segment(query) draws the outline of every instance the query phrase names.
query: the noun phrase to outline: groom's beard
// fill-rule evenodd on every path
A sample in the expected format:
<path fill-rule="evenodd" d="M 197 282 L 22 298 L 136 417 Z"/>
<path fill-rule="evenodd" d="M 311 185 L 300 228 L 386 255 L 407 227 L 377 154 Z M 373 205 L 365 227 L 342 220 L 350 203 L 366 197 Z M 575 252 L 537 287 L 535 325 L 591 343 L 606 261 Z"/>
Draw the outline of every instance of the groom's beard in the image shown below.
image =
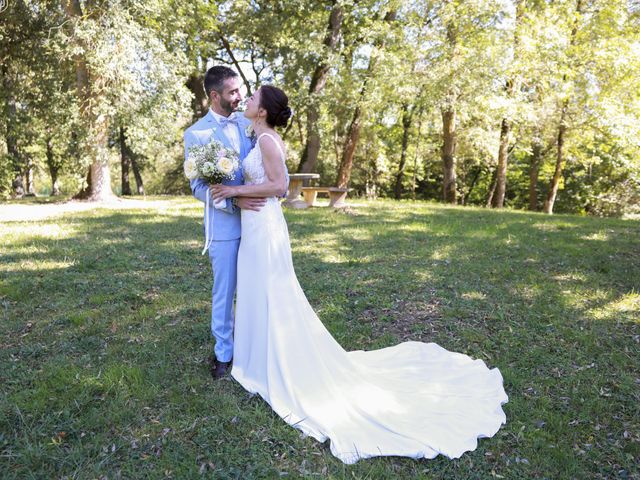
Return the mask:
<path fill-rule="evenodd" d="M 237 101 L 233 103 L 230 102 L 225 100 L 224 98 L 220 98 L 220 105 L 221 109 L 222 109 L 229 114 L 233 113 L 237 108 L 240 102 L 241 101 Z"/>

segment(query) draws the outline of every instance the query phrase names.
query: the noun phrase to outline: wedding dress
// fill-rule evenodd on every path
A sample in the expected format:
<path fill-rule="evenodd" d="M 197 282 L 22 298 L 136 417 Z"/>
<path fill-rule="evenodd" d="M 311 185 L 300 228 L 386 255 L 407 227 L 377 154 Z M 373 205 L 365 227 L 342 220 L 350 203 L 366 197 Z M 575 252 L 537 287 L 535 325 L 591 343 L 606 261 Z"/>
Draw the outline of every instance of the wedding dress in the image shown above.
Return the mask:
<path fill-rule="evenodd" d="M 294 272 L 287 225 L 278 199 L 273 196 L 259 212 L 242 210 L 242 234 L 238 257 L 237 294 L 232 375 L 246 390 L 258 394 L 289 424 L 321 442 L 330 439 L 330 452 L 348 465 L 367 457 L 392 455 L 431 459 L 440 453 L 453 459 L 477 447 L 477 438 L 493 436 L 507 420 L 501 406 L 509 400 L 503 388 L 503 379 L 498 369 L 488 369 L 484 362 L 459 353 L 450 352 L 436 344 L 412 341 L 373 351 L 345 351 L 323 325 L 307 300 Z M 243 161 L 245 184 L 258 184 L 267 180 L 258 144 Z"/>

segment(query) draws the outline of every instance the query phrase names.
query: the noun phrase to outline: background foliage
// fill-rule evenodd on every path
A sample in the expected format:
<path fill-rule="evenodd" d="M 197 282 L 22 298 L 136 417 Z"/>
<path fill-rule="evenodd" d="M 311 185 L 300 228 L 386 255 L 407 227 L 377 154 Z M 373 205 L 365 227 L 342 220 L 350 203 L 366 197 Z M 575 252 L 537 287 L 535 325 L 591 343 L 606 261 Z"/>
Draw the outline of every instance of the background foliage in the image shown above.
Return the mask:
<path fill-rule="evenodd" d="M 181 171 L 183 129 L 207 110 L 201 79 L 208 66 L 223 63 L 238 69 L 249 93 L 263 83 L 276 83 L 287 92 L 296 115 L 284 133 L 289 149 L 289 169 L 320 172 L 320 183 L 348 185 L 354 195 L 446 200 L 452 203 L 609 215 L 638 213 L 640 197 L 640 4 L 631 0 L 562 0 L 557 2 L 512 0 L 322 1 L 235 0 L 219 2 L 174 0 L 134 1 L 42 1 L 12 0 L 0 15 L 0 50 L 2 82 L 0 125 L 0 195 L 4 197 L 52 193 L 73 194 L 87 185 L 88 166 L 99 164 L 112 172 L 106 189 L 119 193 L 189 193 Z M 138 176 L 136 190 L 128 187 L 129 165 Z M 452 180 L 456 196 L 443 196 L 444 184 Z M 446 150 L 452 152 L 446 168 Z"/>

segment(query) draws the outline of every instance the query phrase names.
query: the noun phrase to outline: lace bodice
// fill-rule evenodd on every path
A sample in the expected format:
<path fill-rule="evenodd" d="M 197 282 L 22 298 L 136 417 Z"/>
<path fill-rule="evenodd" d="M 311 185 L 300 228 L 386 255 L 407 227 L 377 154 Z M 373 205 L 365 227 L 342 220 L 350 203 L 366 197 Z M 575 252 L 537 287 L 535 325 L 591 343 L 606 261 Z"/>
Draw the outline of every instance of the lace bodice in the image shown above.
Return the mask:
<path fill-rule="evenodd" d="M 260 135 L 254 147 L 242 162 L 244 181 L 245 185 L 254 185 L 263 183 L 267 181 L 267 176 L 264 167 L 261 151 L 259 144 L 259 140 L 264 136 L 271 138 L 275 143 L 281 155 L 281 159 L 284 164 L 285 160 L 285 155 L 278 141 L 271 135 L 267 133 L 264 133 Z"/>

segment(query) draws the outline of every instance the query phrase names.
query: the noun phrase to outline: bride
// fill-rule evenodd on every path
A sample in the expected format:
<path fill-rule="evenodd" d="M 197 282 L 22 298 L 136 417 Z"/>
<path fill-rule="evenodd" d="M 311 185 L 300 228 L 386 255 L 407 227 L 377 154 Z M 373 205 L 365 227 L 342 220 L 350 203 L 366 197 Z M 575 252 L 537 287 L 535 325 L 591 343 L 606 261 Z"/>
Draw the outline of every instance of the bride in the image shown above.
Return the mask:
<path fill-rule="evenodd" d="M 267 203 L 260 211 L 242 210 L 241 225 L 242 233 L 238 256 L 237 291 L 232 376 L 248 391 L 259 394 L 286 422 L 321 442 L 330 439 L 331 453 L 348 465 L 367 457 L 393 455 L 431 459 L 440 453 L 452 459 L 476 448 L 478 438 L 493 436 L 507 420 L 501 406 L 509 400 L 503 388 L 503 379 L 498 369 L 488 369 L 484 362 L 459 353 L 450 352 L 436 344 L 411 341 L 374 351 L 345 351 L 334 339 L 315 314 L 298 282 L 292 262 L 288 229 L 279 201 L 286 189 L 285 147 L 274 127 L 286 125 L 291 114 L 285 93 L 273 86 L 262 86 L 248 101 L 245 116 L 250 119 L 257 138 L 257 144 L 243 161 L 244 186 L 211 186 L 214 199 L 242 196 L 267 197 Z"/>

